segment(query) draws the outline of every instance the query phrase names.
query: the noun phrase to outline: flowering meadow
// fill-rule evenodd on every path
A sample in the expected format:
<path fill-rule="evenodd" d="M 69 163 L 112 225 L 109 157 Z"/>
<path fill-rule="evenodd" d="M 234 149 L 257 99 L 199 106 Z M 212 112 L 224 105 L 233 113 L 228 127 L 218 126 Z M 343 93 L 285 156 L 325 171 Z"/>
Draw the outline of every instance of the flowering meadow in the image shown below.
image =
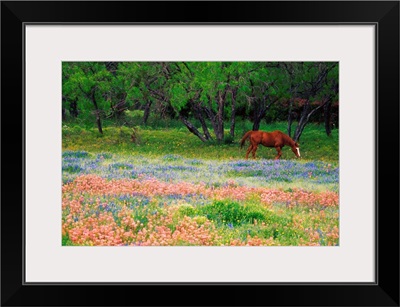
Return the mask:
<path fill-rule="evenodd" d="M 153 157 L 105 152 L 97 153 L 78 150 L 64 150 L 62 156 L 62 245 L 109 246 L 333 246 L 339 245 L 339 169 L 337 164 L 318 161 L 256 159 L 258 160 L 188 158 L 174 153 Z"/>

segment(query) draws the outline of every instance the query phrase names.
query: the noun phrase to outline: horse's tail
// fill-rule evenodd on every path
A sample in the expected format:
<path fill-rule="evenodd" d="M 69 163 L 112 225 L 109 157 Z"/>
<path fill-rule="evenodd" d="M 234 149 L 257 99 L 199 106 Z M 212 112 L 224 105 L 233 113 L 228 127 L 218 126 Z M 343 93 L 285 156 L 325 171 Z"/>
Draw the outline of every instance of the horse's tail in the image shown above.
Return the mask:
<path fill-rule="evenodd" d="M 243 147 L 245 142 L 250 136 L 253 131 L 248 131 L 243 137 L 240 142 L 240 148 L 241 148 Z"/>

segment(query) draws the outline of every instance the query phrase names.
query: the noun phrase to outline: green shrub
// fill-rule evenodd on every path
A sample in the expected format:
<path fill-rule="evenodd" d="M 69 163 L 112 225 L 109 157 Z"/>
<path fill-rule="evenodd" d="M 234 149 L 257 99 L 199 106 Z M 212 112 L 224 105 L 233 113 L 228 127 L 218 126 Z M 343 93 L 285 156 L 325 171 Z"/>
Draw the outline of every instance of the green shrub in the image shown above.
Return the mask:
<path fill-rule="evenodd" d="M 69 246 L 73 245 L 73 244 L 69 237 L 68 232 L 67 234 L 62 236 L 62 246 Z"/>
<path fill-rule="evenodd" d="M 142 119 L 144 115 L 144 110 L 128 110 L 124 112 L 126 113 L 125 114 L 129 117 L 135 118 L 139 118 Z"/>
<path fill-rule="evenodd" d="M 244 206 L 237 202 L 229 201 L 216 201 L 211 204 L 200 207 L 199 211 L 209 219 L 219 224 L 231 224 L 235 226 L 245 223 L 254 223 L 254 220 L 261 221 L 266 221 L 267 219 L 268 211 L 259 206 L 257 207 L 248 205 Z"/>
<path fill-rule="evenodd" d="M 225 136 L 224 140 L 224 144 L 230 144 L 234 143 L 234 137 L 230 136 L 232 135 L 228 135 L 226 136 Z"/>

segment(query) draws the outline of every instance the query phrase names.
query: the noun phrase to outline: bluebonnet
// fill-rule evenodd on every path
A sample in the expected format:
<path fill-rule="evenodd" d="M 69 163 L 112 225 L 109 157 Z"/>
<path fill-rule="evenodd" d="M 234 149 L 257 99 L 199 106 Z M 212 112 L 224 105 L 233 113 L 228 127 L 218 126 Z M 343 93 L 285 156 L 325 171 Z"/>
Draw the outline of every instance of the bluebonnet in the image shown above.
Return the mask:
<path fill-rule="evenodd" d="M 104 153 L 93 155 L 83 151 L 64 151 L 62 157 L 62 175 L 63 183 L 70 182 L 77 176 L 87 174 L 96 174 L 108 179 L 134 179 L 140 177 L 144 179 L 154 178 L 160 181 L 176 183 L 181 182 L 190 182 L 196 184 L 203 183 L 210 187 L 216 187 L 227 186 L 228 180 L 234 180 L 236 186 L 242 185 L 258 187 L 265 186 L 275 183 L 295 183 L 299 181 L 315 186 L 322 185 L 326 186 L 331 190 L 337 191 L 339 182 L 339 169 L 321 161 L 311 162 L 305 162 L 289 160 L 247 160 L 225 161 L 190 159 L 177 155 L 166 155 L 157 159 L 140 156 L 123 157 L 113 154 Z"/>

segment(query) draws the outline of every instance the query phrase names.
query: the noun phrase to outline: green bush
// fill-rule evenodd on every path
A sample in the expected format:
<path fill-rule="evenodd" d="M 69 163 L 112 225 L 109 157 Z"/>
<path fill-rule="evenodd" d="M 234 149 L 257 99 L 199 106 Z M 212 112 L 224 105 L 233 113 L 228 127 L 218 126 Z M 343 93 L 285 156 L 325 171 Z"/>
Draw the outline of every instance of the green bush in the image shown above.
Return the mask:
<path fill-rule="evenodd" d="M 234 143 L 234 137 L 230 136 L 232 135 L 228 135 L 226 136 L 225 136 L 224 140 L 224 144 L 230 144 Z"/>
<path fill-rule="evenodd" d="M 254 223 L 254 220 L 261 221 L 267 221 L 268 211 L 259 206 L 253 206 L 249 205 L 245 206 L 242 205 L 237 202 L 225 201 L 216 201 L 211 204 L 201 207 L 199 211 L 209 219 L 219 224 L 231 224 L 235 226 L 240 225 L 244 223 Z"/>

